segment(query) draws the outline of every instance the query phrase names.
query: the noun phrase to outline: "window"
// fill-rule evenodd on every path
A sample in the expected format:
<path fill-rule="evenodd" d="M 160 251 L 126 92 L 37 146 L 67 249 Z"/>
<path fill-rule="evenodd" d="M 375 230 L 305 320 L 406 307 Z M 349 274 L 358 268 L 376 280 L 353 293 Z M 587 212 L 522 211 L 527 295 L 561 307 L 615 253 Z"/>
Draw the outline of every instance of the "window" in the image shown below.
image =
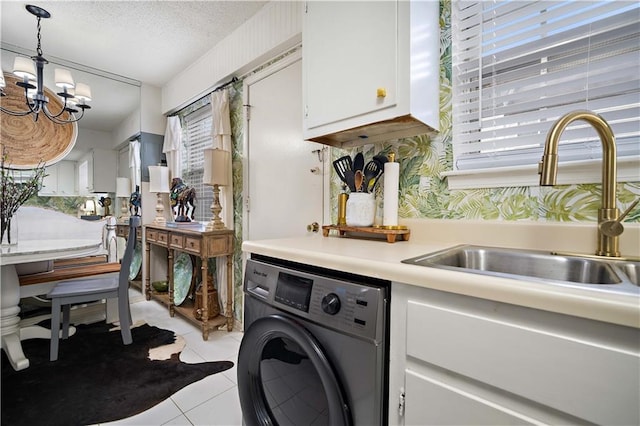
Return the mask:
<path fill-rule="evenodd" d="M 591 110 L 603 116 L 610 124 L 616 137 L 618 156 L 637 161 L 640 151 L 640 6 L 637 1 L 452 1 L 453 65 L 453 128 L 454 172 L 449 174 L 493 173 L 501 166 L 512 170 L 524 167 L 535 168 L 542 155 L 547 132 L 558 118 L 568 112 L 580 109 Z M 601 159 L 602 149 L 597 133 L 586 123 L 578 120 L 563 133 L 559 154 L 560 161 L 580 161 Z"/>
<path fill-rule="evenodd" d="M 211 138 L 212 122 L 211 106 L 207 104 L 184 117 L 185 136 L 183 140 L 182 165 L 182 178 L 185 183 L 196 190 L 196 202 L 195 221 L 207 222 L 212 216 L 210 207 L 213 199 L 213 192 L 212 187 L 203 184 L 204 164 L 204 149 L 212 146 Z"/>

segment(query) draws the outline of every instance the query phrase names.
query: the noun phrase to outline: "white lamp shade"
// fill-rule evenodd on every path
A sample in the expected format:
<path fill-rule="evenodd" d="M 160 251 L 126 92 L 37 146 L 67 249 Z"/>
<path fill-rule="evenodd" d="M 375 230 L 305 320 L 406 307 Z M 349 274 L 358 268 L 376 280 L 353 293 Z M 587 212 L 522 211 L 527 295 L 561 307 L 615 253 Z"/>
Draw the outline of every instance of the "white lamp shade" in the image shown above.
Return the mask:
<path fill-rule="evenodd" d="M 30 58 L 23 57 L 17 56 L 14 61 L 14 65 L 13 74 L 21 78 L 36 79 L 36 73 L 34 63 Z"/>
<path fill-rule="evenodd" d="M 75 87 L 75 98 L 79 99 L 81 101 L 87 102 L 91 101 L 91 90 L 89 85 L 82 83 L 77 83 Z"/>
<path fill-rule="evenodd" d="M 169 168 L 165 166 L 149 166 L 150 187 L 149 191 L 153 193 L 170 193 L 169 180 Z"/>
<path fill-rule="evenodd" d="M 75 87 L 75 85 L 71 72 L 65 69 L 55 69 L 55 83 L 57 87 L 69 89 Z"/>
<path fill-rule="evenodd" d="M 129 197 L 131 193 L 131 190 L 130 179 L 125 177 L 117 177 L 116 188 L 116 197 Z"/>
<path fill-rule="evenodd" d="M 229 151 L 218 149 L 204 149 L 204 167 L 203 184 L 212 185 L 216 184 L 220 186 L 225 186 L 229 185 L 229 180 L 228 178 L 230 167 L 231 156 Z"/>

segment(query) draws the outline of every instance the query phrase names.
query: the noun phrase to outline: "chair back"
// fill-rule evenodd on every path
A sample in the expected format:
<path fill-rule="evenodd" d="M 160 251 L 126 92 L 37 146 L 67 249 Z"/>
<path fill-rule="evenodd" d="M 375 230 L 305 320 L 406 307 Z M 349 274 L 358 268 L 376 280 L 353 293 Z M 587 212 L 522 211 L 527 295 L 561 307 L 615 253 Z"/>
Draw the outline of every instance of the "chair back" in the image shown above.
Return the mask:
<path fill-rule="evenodd" d="M 119 297 L 127 297 L 128 293 L 130 268 L 132 262 L 136 244 L 137 244 L 137 232 L 141 222 L 141 216 L 131 216 L 129 219 L 129 233 L 127 238 L 127 242 L 124 254 L 121 260 L 121 263 L 119 275 Z"/>

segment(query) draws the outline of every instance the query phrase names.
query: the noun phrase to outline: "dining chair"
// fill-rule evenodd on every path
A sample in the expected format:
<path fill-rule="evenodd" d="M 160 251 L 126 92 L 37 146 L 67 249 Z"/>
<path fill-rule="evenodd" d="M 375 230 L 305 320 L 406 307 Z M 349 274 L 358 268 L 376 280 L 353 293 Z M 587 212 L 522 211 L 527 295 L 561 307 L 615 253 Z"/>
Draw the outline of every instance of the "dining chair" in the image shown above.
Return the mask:
<path fill-rule="evenodd" d="M 92 302 L 108 299 L 117 298 L 118 302 L 118 315 L 123 343 L 127 345 L 132 343 L 131 326 L 132 322 L 131 317 L 128 293 L 129 281 L 129 272 L 137 239 L 137 232 L 141 220 L 140 216 L 131 216 L 129 222 L 129 232 L 125 251 L 120 266 L 118 276 L 104 277 L 95 277 L 63 281 L 59 282 L 47 295 L 51 299 L 52 307 L 50 357 L 50 361 L 57 361 L 60 333 L 60 313 L 62 309 L 62 338 L 67 340 L 69 333 L 70 308 L 72 304 Z"/>

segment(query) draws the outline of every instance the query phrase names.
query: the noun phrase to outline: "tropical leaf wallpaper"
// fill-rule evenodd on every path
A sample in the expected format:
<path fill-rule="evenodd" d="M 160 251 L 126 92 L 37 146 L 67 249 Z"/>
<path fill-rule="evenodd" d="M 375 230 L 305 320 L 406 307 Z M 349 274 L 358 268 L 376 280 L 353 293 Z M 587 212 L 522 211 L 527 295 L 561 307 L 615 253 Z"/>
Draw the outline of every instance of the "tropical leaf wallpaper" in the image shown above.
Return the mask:
<path fill-rule="evenodd" d="M 404 218 L 471 219 L 493 220 L 574 221 L 597 221 L 597 211 L 600 205 L 601 184 L 584 184 L 548 187 L 515 187 L 463 190 L 449 190 L 445 179 L 440 178 L 440 172 L 453 170 L 452 131 L 451 27 L 450 0 L 441 0 L 440 5 L 440 44 L 440 133 L 436 135 L 424 135 L 346 150 L 332 148 L 332 161 L 344 155 L 352 155 L 361 150 L 367 160 L 380 153 L 397 152 L 396 158 L 400 163 L 400 178 L 399 217 Z M 640 182 L 618 183 L 617 191 L 619 208 L 623 210 L 640 196 Z M 334 172 L 331 182 L 332 222 L 337 223 L 337 196 L 341 191 L 342 183 Z M 636 208 L 626 217 L 625 222 L 640 222 L 640 208 Z"/>

